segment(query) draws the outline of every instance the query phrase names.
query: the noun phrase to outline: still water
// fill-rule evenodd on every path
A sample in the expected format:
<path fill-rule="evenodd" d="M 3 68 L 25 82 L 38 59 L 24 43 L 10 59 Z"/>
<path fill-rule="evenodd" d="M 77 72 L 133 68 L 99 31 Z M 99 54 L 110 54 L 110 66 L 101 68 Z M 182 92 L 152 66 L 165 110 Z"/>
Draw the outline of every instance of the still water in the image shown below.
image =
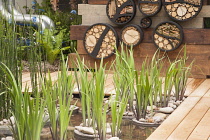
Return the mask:
<path fill-rule="evenodd" d="M 120 138 L 120 139 L 125 140 L 144 140 L 157 128 L 149 127 L 141 127 L 132 123 L 132 121 L 128 119 L 123 119 L 122 124 L 122 129 L 121 127 L 122 133 L 122 134 Z M 82 117 L 81 113 L 75 113 L 77 114 L 73 114 L 73 116 L 71 118 L 71 122 L 72 126 L 76 126 L 80 125 L 80 124 L 82 121 Z M 73 138 L 71 139 L 75 140 L 77 139 Z"/>

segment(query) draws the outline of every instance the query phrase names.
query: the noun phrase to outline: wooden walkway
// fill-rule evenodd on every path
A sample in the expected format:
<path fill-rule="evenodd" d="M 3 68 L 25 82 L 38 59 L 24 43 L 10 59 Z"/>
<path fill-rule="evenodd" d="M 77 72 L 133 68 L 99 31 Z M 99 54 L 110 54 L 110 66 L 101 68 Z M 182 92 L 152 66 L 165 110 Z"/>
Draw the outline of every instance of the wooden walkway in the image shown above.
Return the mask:
<path fill-rule="evenodd" d="M 193 79 L 188 83 L 187 87 L 186 94 L 188 96 L 186 100 L 164 121 L 150 136 L 147 140 L 210 140 L 210 79 Z"/>
<path fill-rule="evenodd" d="M 188 96 L 182 104 L 163 122 L 151 135 L 148 139 L 149 140 L 210 140 L 210 79 L 197 79 L 189 78 L 187 84 L 187 88 L 184 96 Z M 105 93 L 106 95 L 110 95 L 115 92 L 114 91 L 113 81 L 112 78 L 113 74 L 108 74 L 107 79 L 105 83 Z M 24 92 L 24 88 L 26 85 L 30 88 L 28 89 L 31 90 L 30 78 L 30 74 L 28 73 L 24 73 L 23 76 L 22 80 L 23 90 Z M 58 73 L 54 72 L 50 74 L 53 81 L 56 81 Z M 75 87 L 74 94 L 78 94 L 78 90 L 75 85 Z"/>
<path fill-rule="evenodd" d="M 106 77 L 107 75 L 105 83 L 105 95 L 108 96 L 109 96 L 114 93 L 114 89 L 112 77 L 113 77 L 113 74 L 107 74 Z M 22 92 L 26 91 L 25 90 L 25 88 L 28 88 L 29 92 L 32 92 L 32 88 L 30 74 L 29 72 L 26 72 L 22 74 Z M 51 75 L 51 78 L 54 83 L 57 80 L 58 76 L 58 72 L 53 72 L 49 75 Z M 79 93 L 78 88 L 79 87 L 75 84 L 74 90 L 73 94 L 77 94 Z M 71 73 L 70 71 L 69 73 Z"/>

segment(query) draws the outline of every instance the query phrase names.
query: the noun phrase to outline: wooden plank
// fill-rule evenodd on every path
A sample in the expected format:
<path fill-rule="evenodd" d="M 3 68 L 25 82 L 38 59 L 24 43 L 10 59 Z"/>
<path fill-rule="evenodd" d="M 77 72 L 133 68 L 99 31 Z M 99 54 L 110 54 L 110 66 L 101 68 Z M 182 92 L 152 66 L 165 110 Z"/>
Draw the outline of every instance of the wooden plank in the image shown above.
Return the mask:
<path fill-rule="evenodd" d="M 193 131 L 188 138 L 188 140 L 202 140 L 200 139 L 207 140 L 209 138 L 210 134 L 210 122 L 209 124 L 210 120 L 210 108 L 205 115 Z"/>
<path fill-rule="evenodd" d="M 93 4 L 102 5 L 106 5 L 108 1 L 106 0 L 88 0 L 88 4 Z M 136 1 L 138 0 L 133 0 Z"/>
<path fill-rule="evenodd" d="M 102 5 L 100 4 L 104 5 L 107 4 L 107 0 L 88 0 L 88 4 L 93 4 Z"/>
<path fill-rule="evenodd" d="M 148 139 L 146 140 L 166 140 L 170 135 L 176 128 L 179 124 L 191 110 L 201 98 L 202 97 L 189 97 L 171 114 L 152 134 L 148 137 Z"/>
<path fill-rule="evenodd" d="M 188 83 L 186 88 L 185 95 L 185 96 L 189 96 L 200 84 L 204 82 L 204 79 L 194 79 Z"/>
<path fill-rule="evenodd" d="M 210 40 L 205 38 L 210 38 L 210 30 L 206 29 L 183 29 L 184 33 L 184 39 L 183 43 L 189 44 L 200 45 L 208 45 L 210 44 Z M 70 39 L 73 40 L 83 40 L 85 32 L 89 26 L 81 25 L 73 25 L 72 24 L 70 33 L 71 31 Z M 144 30 L 144 38 L 143 43 L 151 43 L 153 42 L 151 38 L 154 29 L 150 28 Z M 116 28 L 115 26 L 115 29 L 118 33 L 120 36 L 120 28 Z"/>
<path fill-rule="evenodd" d="M 190 97 L 201 97 L 209 90 L 210 80 L 210 79 L 206 79 L 202 84 L 200 84 L 198 88 L 190 94 Z"/>
<path fill-rule="evenodd" d="M 210 107 L 210 98 L 202 98 L 184 119 L 168 138 L 168 140 L 183 140 L 188 138 L 191 133 L 198 124 L 201 118 L 203 118 L 203 117 L 209 109 Z M 210 134 L 210 130 L 208 133 Z M 202 136 L 201 139 L 203 139 Z"/>
<path fill-rule="evenodd" d="M 210 96 L 210 88 L 204 96 L 205 97 L 209 98 Z"/>

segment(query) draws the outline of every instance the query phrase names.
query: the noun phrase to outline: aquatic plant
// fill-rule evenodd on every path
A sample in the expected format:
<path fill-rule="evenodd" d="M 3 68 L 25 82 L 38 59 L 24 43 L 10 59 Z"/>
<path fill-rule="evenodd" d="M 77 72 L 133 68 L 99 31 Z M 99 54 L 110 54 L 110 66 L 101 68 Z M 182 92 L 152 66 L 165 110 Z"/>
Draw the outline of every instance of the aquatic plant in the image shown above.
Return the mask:
<path fill-rule="evenodd" d="M 11 125 L 12 129 L 13 137 L 20 140 L 25 139 L 39 140 L 40 138 L 40 134 L 44 123 L 43 121 L 44 113 L 44 109 L 46 104 L 45 100 L 41 99 L 40 93 L 38 91 L 36 94 L 36 98 L 31 98 L 30 95 L 26 87 L 25 93 L 23 96 L 20 82 L 17 82 L 14 76 L 7 66 L 5 64 L 1 63 L 0 64 L 0 68 L 3 72 L 8 82 L 4 83 L 6 88 L 8 89 L 8 91 L 11 96 L 11 101 L 14 106 L 14 108 L 10 109 L 11 112 L 15 119 L 14 125 L 15 126 Z"/>

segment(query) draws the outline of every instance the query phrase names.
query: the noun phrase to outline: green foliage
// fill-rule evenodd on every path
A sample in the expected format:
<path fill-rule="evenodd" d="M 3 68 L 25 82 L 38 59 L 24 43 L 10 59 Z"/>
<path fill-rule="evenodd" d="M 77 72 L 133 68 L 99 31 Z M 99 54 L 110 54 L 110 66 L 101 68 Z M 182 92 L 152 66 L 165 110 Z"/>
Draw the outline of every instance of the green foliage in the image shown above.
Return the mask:
<path fill-rule="evenodd" d="M 19 47 L 16 41 L 17 35 L 14 31 L 18 30 L 17 29 L 15 25 L 14 27 L 14 24 L 11 24 L 0 16 L 0 62 L 4 63 L 7 67 L 11 69 L 11 71 L 16 79 L 17 79 L 21 76 L 20 75 L 21 68 L 19 67 L 20 63 L 20 59 L 17 55 L 18 51 L 17 53 L 18 46 Z M 4 84 L 7 83 L 6 77 L 5 76 L 1 70 L 0 73 L 0 81 L 1 79 L 0 86 L 0 95 L 0 119 L 9 117 L 10 115 L 9 109 L 11 109 L 12 105 L 10 101 L 11 95 L 6 91 L 9 90 L 5 88 Z"/>
<path fill-rule="evenodd" d="M 77 25 L 81 24 L 82 20 L 81 21 L 81 16 L 76 14 L 70 13 L 70 11 L 68 12 L 64 12 L 58 11 L 60 10 L 55 11 L 51 8 L 52 6 L 49 0 L 45 0 L 40 4 L 36 3 L 36 9 L 34 13 L 35 14 L 45 15 L 49 17 L 54 21 L 56 28 L 57 32 L 59 33 L 60 31 L 63 32 L 63 42 L 65 42 L 66 46 L 70 46 L 71 45 L 71 50 L 68 51 L 68 53 L 70 52 L 74 52 L 76 47 L 76 46 L 77 45 L 73 46 L 71 44 L 72 40 L 70 40 L 70 26 L 73 25 Z"/>
<path fill-rule="evenodd" d="M 53 31 L 48 29 L 45 29 L 44 33 L 42 34 L 41 34 L 38 32 L 36 32 L 36 38 L 37 40 L 35 41 L 39 42 L 42 47 L 43 47 L 46 54 L 47 61 L 51 64 L 56 60 L 58 56 L 61 52 L 62 51 L 64 51 L 70 49 L 70 46 L 64 47 L 62 48 L 63 37 L 64 35 L 64 31 L 61 31 L 55 36 Z"/>
<path fill-rule="evenodd" d="M 12 96 L 11 101 L 13 104 L 15 108 L 13 108 L 10 110 L 12 113 L 15 119 L 15 126 L 12 125 L 12 127 L 13 137 L 18 140 L 28 139 L 35 140 L 39 140 L 40 138 L 41 131 L 44 123 L 43 120 L 45 104 L 46 102 L 40 98 L 40 94 L 38 92 L 36 95 L 36 99 L 32 98 L 30 98 L 30 95 L 26 88 L 25 95 L 23 96 L 21 87 L 22 87 L 20 82 L 18 83 L 14 76 L 7 66 L 5 64 L 1 63 L 0 64 L 0 68 L 4 73 L 7 79 L 7 83 L 5 83 L 5 87 L 8 89 L 8 93 Z"/>

